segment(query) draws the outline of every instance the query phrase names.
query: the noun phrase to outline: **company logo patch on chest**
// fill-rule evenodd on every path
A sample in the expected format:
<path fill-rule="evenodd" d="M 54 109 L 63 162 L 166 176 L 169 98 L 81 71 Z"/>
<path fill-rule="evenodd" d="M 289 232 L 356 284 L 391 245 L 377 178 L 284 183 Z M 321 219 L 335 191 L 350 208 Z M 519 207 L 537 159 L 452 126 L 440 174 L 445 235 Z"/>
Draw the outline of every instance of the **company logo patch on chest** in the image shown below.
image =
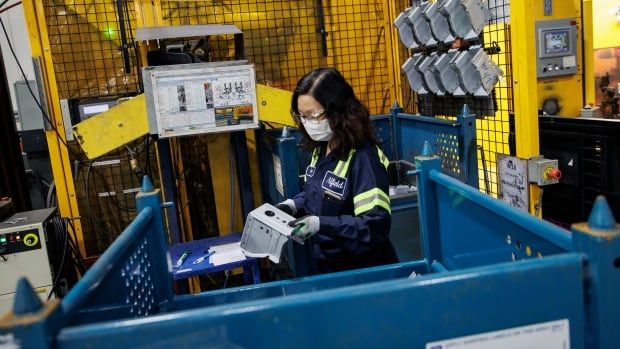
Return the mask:
<path fill-rule="evenodd" d="M 344 192 L 347 184 L 347 179 L 336 175 L 331 171 L 328 171 L 325 175 L 322 184 L 322 188 L 326 190 L 330 191 L 340 196 L 344 196 Z"/>
<path fill-rule="evenodd" d="M 308 177 L 313 177 L 315 172 L 315 167 L 313 166 L 308 166 L 306 170 L 305 176 L 306 175 Z"/>

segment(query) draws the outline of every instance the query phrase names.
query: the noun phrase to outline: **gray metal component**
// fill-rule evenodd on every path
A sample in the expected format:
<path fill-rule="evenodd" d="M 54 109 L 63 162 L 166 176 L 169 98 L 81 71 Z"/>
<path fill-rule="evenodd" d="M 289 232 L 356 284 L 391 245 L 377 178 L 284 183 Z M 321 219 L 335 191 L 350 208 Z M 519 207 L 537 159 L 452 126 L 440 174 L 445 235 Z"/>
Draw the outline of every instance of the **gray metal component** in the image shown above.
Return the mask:
<path fill-rule="evenodd" d="M 136 31 L 136 41 L 140 41 L 187 37 L 197 37 L 215 35 L 240 34 L 243 32 L 234 25 L 228 24 L 210 24 L 208 25 L 191 25 L 169 26 L 138 28 Z"/>
<path fill-rule="evenodd" d="M 429 91 L 435 94 L 440 95 L 444 95 L 445 91 L 443 90 L 443 86 L 438 82 L 433 70 L 435 63 L 439 58 L 436 52 L 434 52 L 429 56 L 428 56 L 422 64 L 420 70 L 423 74 L 425 82 L 428 87 Z"/>
<path fill-rule="evenodd" d="M 426 77 L 426 73 L 430 68 L 430 67 L 433 63 L 436 57 L 436 53 L 435 55 L 423 57 L 419 64 L 417 64 L 416 68 L 419 73 L 422 77 L 424 82 L 424 86 L 426 87 L 426 93 L 431 92 L 432 92 L 431 86 L 429 86 L 428 81 Z M 430 83 L 433 83 L 432 79 Z M 421 93 L 419 92 L 419 94 L 423 94 Z"/>
<path fill-rule="evenodd" d="M 476 96 L 488 96 L 499 80 L 503 76 L 503 72 L 498 66 L 482 48 L 471 58 L 471 64 L 475 66 L 479 74 L 480 74 L 481 86 L 474 94 Z"/>
<path fill-rule="evenodd" d="M 410 13 L 408 17 L 409 21 L 412 25 L 414 34 L 417 40 L 421 45 L 426 46 L 432 46 L 438 44 L 434 37 L 428 19 L 425 17 L 424 12 L 429 5 L 429 2 L 423 2 L 417 7 L 413 9 Z"/>
<path fill-rule="evenodd" d="M 577 74 L 578 69 L 576 52 L 577 44 L 577 38 L 576 23 L 574 17 L 569 19 L 546 21 L 537 21 L 536 26 L 537 50 L 537 77 L 542 78 Z"/>
<path fill-rule="evenodd" d="M 275 263 L 279 262 L 283 246 L 291 237 L 294 228 L 288 226 L 288 223 L 296 219 L 270 204 L 266 203 L 250 212 L 246 220 L 240 244 L 242 251 L 246 256 L 258 258 L 267 257 Z"/>
<path fill-rule="evenodd" d="M 73 141 L 74 139 L 73 133 L 72 130 L 72 125 L 71 114 L 69 104 L 67 99 L 61 99 L 60 102 L 61 111 L 63 119 L 63 122 L 65 130 L 65 134 L 68 141 Z"/>
<path fill-rule="evenodd" d="M 446 0 L 443 5 L 438 11 L 442 12 L 448 19 L 449 24 L 454 36 L 459 37 L 464 39 L 469 36 L 472 35 L 471 30 L 471 24 L 468 17 L 464 7 L 461 6 L 461 0 Z"/>
<path fill-rule="evenodd" d="M 409 82 L 409 84 L 413 91 L 419 94 L 428 94 L 428 89 L 424 81 L 424 79 L 421 73 L 418 69 L 417 66 L 424 60 L 424 56 L 420 53 L 416 53 L 411 57 L 403 64 L 401 68 L 405 73 Z"/>
<path fill-rule="evenodd" d="M 412 9 L 411 8 L 407 8 L 395 19 L 394 24 L 398 31 L 400 40 L 407 48 L 414 49 L 420 46 L 416 40 L 411 23 L 409 21 L 408 16 Z"/>
<path fill-rule="evenodd" d="M 472 94 L 475 96 L 488 96 L 503 74 L 501 70 L 497 65 L 480 46 L 473 46 L 467 51 L 463 51 L 453 60 L 453 67 L 458 73 L 461 85 L 464 93 Z M 454 94 L 457 95 L 456 91 Z"/>
<path fill-rule="evenodd" d="M 480 0 L 446 0 L 443 5 L 439 10 L 447 17 L 454 36 L 467 40 L 472 40 L 477 38 L 484 26 L 491 17 L 491 13 L 486 5 Z"/>
<path fill-rule="evenodd" d="M 436 80 L 443 90 L 447 93 L 452 94 L 460 87 L 460 83 L 458 73 L 451 65 L 452 60 L 457 56 L 459 50 L 453 49 L 438 57 L 434 64 L 432 68 L 431 68 L 435 76 Z"/>
<path fill-rule="evenodd" d="M 455 38 L 452 33 L 447 17 L 441 12 L 439 10 L 443 5 L 446 0 L 440 0 L 428 6 L 424 14 L 430 24 L 433 36 L 438 42 L 442 42 L 448 44 L 454 42 Z"/>
<path fill-rule="evenodd" d="M 35 81 L 18 81 L 14 82 L 15 97 L 16 97 L 18 112 L 22 131 L 39 130 L 44 129 L 43 115 L 31 93 L 29 88 L 33 91 L 36 97 L 37 91 L 37 86 Z"/>
<path fill-rule="evenodd" d="M 479 89 L 482 84 L 480 80 L 480 76 L 477 72 L 474 66 L 470 64 L 471 60 L 477 49 L 473 48 L 468 51 L 461 51 L 454 60 L 454 67 L 458 73 L 460 84 L 462 88 L 462 94 L 458 93 L 453 93 L 456 95 L 472 94 Z"/>
<path fill-rule="evenodd" d="M 469 16 L 473 30 L 476 34 L 476 36 L 480 33 L 491 18 L 491 13 L 488 8 L 486 4 L 481 0 L 464 0 L 463 3 Z"/>
<path fill-rule="evenodd" d="M 36 84 L 39 88 L 32 92 L 38 93 L 38 99 L 43 113 L 49 117 L 50 113 L 49 114 L 50 106 L 49 108 L 46 92 L 44 85 L 43 71 L 41 58 L 37 56 L 32 58 Z M 54 129 L 46 117 L 43 121 L 45 128 L 45 130 L 49 131 Z"/>

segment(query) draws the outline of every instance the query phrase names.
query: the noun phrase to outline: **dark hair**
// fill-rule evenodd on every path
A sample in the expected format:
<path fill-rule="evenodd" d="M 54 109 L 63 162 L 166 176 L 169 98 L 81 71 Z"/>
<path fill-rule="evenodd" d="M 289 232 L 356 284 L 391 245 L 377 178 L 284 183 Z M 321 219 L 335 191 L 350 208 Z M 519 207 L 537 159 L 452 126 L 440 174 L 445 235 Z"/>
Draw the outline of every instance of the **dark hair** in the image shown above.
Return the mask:
<path fill-rule="evenodd" d="M 294 113 L 298 113 L 298 98 L 302 95 L 311 96 L 325 108 L 326 115 L 333 133 L 332 139 L 333 151 L 337 158 L 345 159 L 352 148 L 358 148 L 368 141 L 378 145 L 373 126 L 370 122 L 370 114 L 368 108 L 361 103 L 354 93 L 353 89 L 337 69 L 331 68 L 317 68 L 308 73 L 299 80 L 293 94 L 291 108 Z M 301 143 L 303 149 L 311 151 L 321 144 L 311 139 L 301 122 L 297 119 L 297 124 L 303 135 Z"/>

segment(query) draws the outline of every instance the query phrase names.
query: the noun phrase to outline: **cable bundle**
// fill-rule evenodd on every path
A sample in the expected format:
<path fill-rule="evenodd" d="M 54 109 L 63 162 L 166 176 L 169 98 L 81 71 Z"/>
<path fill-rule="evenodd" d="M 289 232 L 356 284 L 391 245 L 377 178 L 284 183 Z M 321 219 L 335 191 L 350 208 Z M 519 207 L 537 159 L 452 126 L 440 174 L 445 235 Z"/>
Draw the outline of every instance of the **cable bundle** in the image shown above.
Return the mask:
<path fill-rule="evenodd" d="M 77 245 L 77 238 L 75 235 L 75 229 L 71 220 L 67 218 L 63 218 L 55 215 L 45 226 L 45 231 L 47 239 L 47 246 L 50 264 L 53 277 L 53 285 L 48 297 L 49 300 L 53 292 L 57 297 L 62 297 L 72 285 L 76 283 L 79 275 L 83 275 L 86 269 L 83 260 L 82 256 Z M 60 287 L 63 282 L 65 287 Z"/>

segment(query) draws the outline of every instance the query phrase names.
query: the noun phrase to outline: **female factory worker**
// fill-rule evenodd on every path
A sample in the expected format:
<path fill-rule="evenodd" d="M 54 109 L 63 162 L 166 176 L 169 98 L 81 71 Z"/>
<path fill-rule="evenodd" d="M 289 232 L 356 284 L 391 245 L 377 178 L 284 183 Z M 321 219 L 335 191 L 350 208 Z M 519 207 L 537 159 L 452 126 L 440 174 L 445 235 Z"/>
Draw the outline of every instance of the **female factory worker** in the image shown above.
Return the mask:
<path fill-rule="evenodd" d="M 380 149 L 370 121 L 368 109 L 356 98 L 352 88 L 337 70 L 329 68 L 317 68 L 299 80 L 292 99 L 292 112 L 303 135 L 302 147 L 311 153 L 311 161 L 305 172 L 306 182 L 304 190 L 296 196 L 277 205 L 281 209 L 299 218 L 290 223 L 296 235 L 310 240 L 316 271 L 322 273 L 367 267 L 398 262 L 396 254 L 388 236 L 391 224 L 390 205 L 388 190 L 387 158 Z"/>

